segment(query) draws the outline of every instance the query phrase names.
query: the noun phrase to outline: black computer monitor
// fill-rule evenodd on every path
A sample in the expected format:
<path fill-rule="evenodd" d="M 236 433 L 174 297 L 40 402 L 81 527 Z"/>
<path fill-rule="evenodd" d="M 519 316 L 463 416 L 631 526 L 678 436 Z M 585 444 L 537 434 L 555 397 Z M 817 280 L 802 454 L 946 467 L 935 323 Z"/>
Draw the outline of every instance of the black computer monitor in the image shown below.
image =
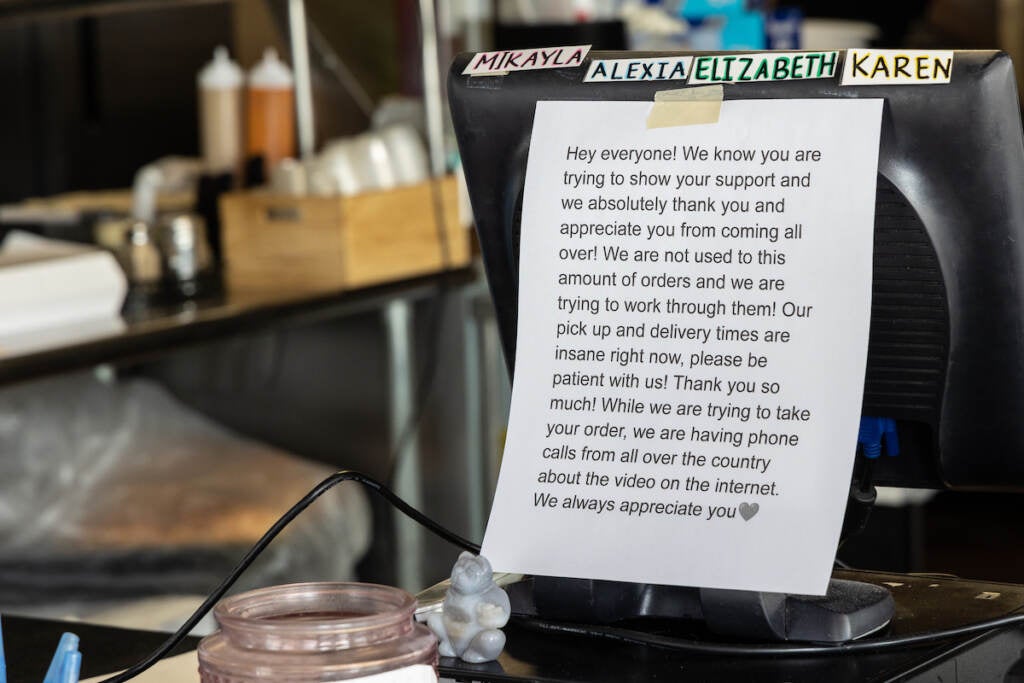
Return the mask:
<path fill-rule="evenodd" d="M 880 98 L 884 100 L 877 181 L 870 332 L 862 415 L 895 419 L 900 443 L 900 458 L 882 458 L 873 469 L 874 483 L 925 488 L 1024 490 L 1024 144 L 1012 63 L 1005 54 L 992 51 L 955 52 L 948 85 L 840 85 L 847 53 L 841 52 L 835 78 L 724 84 L 724 99 L 815 98 Z M 652 100 L 656 91 L 681 85 L 662 81 L 583 82 L 590 60 L 661 56 L 655 53 L 593 53 L 579 66 L 478 77 L 462 75 L 471 55 L 456 58 L 448 82 L 450 105 L 509 371 L 514 368 L 517 318 L 530 313 L 518 310 L 520 217 L 535 105 L 540 100 Z M 625 616 L 702 616 L 713 632 L 754 638 L 841 641 L 870 633 L 884 625 L 892 615 L 892 600 L 885 589 L 856 582 L 832 580 L 825 602 L 795 596 L 535 577 L 531 606 L 546 616 L 587 621 L 612 621 Z M 798 621 L 810 626 L 798 633 L 792 626 Z"/>
<path fill-rule="evenodd" d="M 877 186 L 871 320 L 863 415 L 896 419 L 902 455 L 878 461 L 874 473 L 875 483 L 910 487 L 1003 490 L 1024 488 L 1024 147 L 1013 68 L 1008 55 L 993 51 L 957 51 L 948 85 L 839 85 L 842 63 L 834 78 L 725 84 L 724 99 L 812 98 L 884 98 Z M 590 60 L 658 55 L 654 53 L 592 53 L 579 68 L 515 71 L 499 76 L 462 76 L 469 54 L 455 59 L 448 82 L 451 109 L 508 366 L 513 369 L 516 339 L 519 224 L 527 156 L 537 100 L 652 100 L 656 91 L 680 85 L 662 81 L 582 82 Z"/>

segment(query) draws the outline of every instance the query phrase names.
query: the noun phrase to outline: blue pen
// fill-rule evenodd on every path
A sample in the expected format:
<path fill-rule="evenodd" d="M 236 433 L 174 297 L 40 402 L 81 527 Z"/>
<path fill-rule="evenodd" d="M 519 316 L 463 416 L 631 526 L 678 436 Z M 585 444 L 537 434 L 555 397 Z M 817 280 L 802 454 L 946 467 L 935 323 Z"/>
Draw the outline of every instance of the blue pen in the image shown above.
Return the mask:
<path fill-rule="evenodd" d="M 2 621 L 0 621 L 0 683 L 7 683 L 6 661 L 5 657 L 2 628 Z"/>
<path fill-rule="evenodd" d="M 79 678 L 82 653 L 76 650 L 67 654 L 64 660 L 62 674 L 59 679 L 59 683 L 78 683 Z"/>
<path fill-rule="evenodd" d="M 42 683 L 61 683 L 60 676 L 64 661 L 68 654 L 77 651 L 79 642 L 78 636 L 72 633 L 67 632 L 62 635 L 52 660 L 44 678 Z"/>

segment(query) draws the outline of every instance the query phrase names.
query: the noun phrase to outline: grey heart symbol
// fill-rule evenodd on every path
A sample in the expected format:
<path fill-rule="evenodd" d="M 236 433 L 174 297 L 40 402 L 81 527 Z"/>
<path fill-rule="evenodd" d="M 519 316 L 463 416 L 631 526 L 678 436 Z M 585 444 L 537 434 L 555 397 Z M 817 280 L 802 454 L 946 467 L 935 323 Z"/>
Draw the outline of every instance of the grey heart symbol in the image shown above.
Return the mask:
<path fill-rule="evenodd" d="M 741 516 L 745 521 L 748 521 L 758 513 L 760 504 L 756 503 L 749 504 L 744 502 L 739 505 L 738 509 Z"/>

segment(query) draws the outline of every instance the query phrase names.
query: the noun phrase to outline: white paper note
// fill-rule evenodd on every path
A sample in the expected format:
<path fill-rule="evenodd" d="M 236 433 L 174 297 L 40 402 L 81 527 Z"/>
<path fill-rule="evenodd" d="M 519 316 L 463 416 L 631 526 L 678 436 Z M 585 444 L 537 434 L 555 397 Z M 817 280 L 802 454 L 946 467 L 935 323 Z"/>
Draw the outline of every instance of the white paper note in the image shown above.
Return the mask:
<path fill-rule="evenodd" d="M 873 224 L 881 100 L 726 100 L 716 123 L 647 129 L 651 102 L 538 102 L 532 137 L 522 215 L 517 355 L 506 449 L 483 549 L 497 571 L 761 591 L 824 594 L 830 574 L 850 482 L 862 397 L 869 323 Z"/>

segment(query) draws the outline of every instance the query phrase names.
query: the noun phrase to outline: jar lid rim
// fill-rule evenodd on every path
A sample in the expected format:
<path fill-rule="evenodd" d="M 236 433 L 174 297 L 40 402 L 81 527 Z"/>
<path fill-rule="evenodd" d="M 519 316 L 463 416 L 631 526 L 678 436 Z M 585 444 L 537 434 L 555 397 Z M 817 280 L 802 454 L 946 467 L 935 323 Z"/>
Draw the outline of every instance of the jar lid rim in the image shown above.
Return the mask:
<path fill-rule="evenodd" d="M 377 584 L 346 582 L 306 582 L 256 589 L 230 597 L 218 603 L 213 613 L 223 629 L 253 632 L 273 632 L 281 635 L 307 633 L 343 633 L 350 634 L 378 629 L 388 626 L 407 624 L 411 628 L 413 614 L 417 604 L 416 597 L 398 588 Z M 376 611 L 344 616 L 329 616 L 329 609 L 322 619 L 317 617 L 317 608 L 324 609 L 322 601 L 330 598 L 355 601 L 361 607 L 372 606 Z M 290 621 L 283 617 L 302 614 L 311 615 L 305 619 Z M 373 641 L 372 637 L 363 642 Z"/>

